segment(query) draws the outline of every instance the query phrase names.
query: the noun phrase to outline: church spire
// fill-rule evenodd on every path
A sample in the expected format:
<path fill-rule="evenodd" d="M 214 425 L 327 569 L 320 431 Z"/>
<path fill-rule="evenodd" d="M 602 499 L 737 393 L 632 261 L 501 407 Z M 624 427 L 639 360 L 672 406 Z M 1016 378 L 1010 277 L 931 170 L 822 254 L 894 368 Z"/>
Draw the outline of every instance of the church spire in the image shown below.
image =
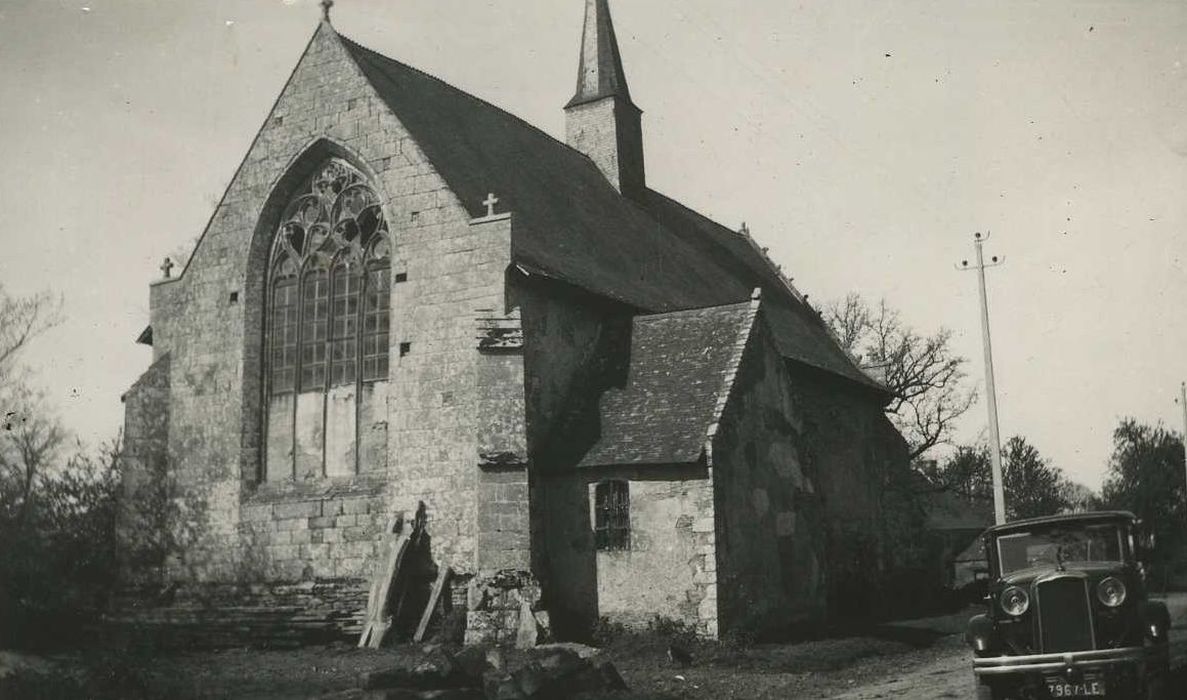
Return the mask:
<path fill-rule="evenodd" d="M 639 199 L 646 195 L 641 122 L 641 112 L 632 101 L 628 88 L 607 0 L 585 0 L 586 7 L 576 92 L 565 108 L 567 143 L 593 160 L 611 184 L 625 196 Z"/>
<path fill-rule="evenodd" d="M 576 91 L 568 107 L 612 96 L 617 96 L 631 101 L 607 0 L 586 0 L 586 8 Z"/>

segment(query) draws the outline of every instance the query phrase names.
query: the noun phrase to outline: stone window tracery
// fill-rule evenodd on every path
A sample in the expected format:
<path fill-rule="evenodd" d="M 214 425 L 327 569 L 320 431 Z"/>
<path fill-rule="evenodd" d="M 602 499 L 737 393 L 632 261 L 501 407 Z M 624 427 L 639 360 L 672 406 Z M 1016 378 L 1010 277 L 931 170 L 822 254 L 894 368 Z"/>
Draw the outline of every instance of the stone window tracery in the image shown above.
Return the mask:
<path fill-rule="evenodd" d="M 335 476 L 358 472 L 357 416 L 364 387 L 388 379 L 390 325 L 390 235 L 377 194 L 360 173 L 342 160 L 332 159 L 324 163 L 283 210 L 270 255 L 265 314 L 265 371 L 268 427 L 265 478 L 271 481 L 299 476 Z M 340 442 L 351 434 L 353 443 Z"/>
<path fill-rule="evenodd" d="M 295 197 L 285 210 L 272 251 L 271 394 L 316 390 L 357 381 L 360 360 L 364 367 L 363 382 L 387 378 L 390 281 L 390 241 L 378 197 L 357 171 L 340 161 L 332 160 L 313 177 L 309 190 Z M 366 300 L 366 309 L 359 305 L 360 296 Z M 289 376 L 290 370 L 300 382 L 295 383 Z"/>

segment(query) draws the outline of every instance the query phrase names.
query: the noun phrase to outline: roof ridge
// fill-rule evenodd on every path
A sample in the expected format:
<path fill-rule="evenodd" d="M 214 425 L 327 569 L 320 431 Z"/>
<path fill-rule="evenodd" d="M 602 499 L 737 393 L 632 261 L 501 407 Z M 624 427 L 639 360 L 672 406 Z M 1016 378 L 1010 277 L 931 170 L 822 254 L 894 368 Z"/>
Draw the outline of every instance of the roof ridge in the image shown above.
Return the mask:
<path fill-rule="evenodd" d="M 350 47 L 356 48 L 376 57 L 389 61 L 452 90 L 464 97 L 484 105 L 517 122 L 544 137 L 563 147 L 574 154 L 592 163 L 592 159 L 569 144 L 552 135 L 523 118 L 483 98 L 473 94 L 439 77 L 428 72 L 363 45 L 347 36 L 337 33 L 338 37 Z M 359 58 L 352 53 L 352 58 Z"/>
<path fill-rule="evenodd" d="M 809 320 L 820 326 L 834 342 L 852 366 L 862 374 L 868 377 L 880 387 L 886 388 L 886 383 L 870 376 L 848 349 L 843 346 L 837 333 L 824 319 L 821 313 L 811 306 L 806 296 L 796 288 L 790 277 L 783 273 L 782 267 L 771 258 L 766 248 L 760 246 L 746 226 L 740 231 L 735 231 L 706 215 L 676 199 L 656 190 L 648 188 L 655 194 L 667 200 L 671 203 L 708 222 L 738 236 L 748 244 L 780 282 L 782 291 L 789 293 L 793 300 L 803 306 L 808 313 Z"/>
<path fill-rule="evenodd" d="M 721 304 L 704 305 L 636 315 L 635 320 L 661 320 L 666 317 L 670 317 L 683 314 L 689 314 L 701 311 L 718 310 L 733 308 L 740 308 L 753 304 L 752 300 L 742 300 L 735 302 L 729 302 Z"/>

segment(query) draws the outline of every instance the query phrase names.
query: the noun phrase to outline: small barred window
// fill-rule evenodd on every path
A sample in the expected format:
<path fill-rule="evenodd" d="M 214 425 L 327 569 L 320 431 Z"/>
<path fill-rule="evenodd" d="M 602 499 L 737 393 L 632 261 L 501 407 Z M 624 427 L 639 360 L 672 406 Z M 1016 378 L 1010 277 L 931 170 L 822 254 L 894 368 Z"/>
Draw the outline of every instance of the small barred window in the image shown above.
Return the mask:
<path fill-rule="evenodd" d="M 624 551 L 630 549 L 630 518 L 629 481 L 603 481 L 595 486 L 595 544 L 598 551 Z"/>

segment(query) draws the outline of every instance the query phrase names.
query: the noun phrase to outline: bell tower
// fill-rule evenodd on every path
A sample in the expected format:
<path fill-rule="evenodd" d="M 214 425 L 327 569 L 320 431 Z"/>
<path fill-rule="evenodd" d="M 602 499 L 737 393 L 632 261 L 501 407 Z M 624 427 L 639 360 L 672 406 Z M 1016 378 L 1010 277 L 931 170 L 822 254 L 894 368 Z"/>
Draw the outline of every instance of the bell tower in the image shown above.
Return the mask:
<path fill-rule="evenodd" d="M 569 145 L 590 157 L 617 190 L 627 197 L 641 198 L 646 189 L 640 109 L 631 100 L 607 0 L 587 0 L 576 93 L 565 107 L 566 117 L 566 140 Z"/>

